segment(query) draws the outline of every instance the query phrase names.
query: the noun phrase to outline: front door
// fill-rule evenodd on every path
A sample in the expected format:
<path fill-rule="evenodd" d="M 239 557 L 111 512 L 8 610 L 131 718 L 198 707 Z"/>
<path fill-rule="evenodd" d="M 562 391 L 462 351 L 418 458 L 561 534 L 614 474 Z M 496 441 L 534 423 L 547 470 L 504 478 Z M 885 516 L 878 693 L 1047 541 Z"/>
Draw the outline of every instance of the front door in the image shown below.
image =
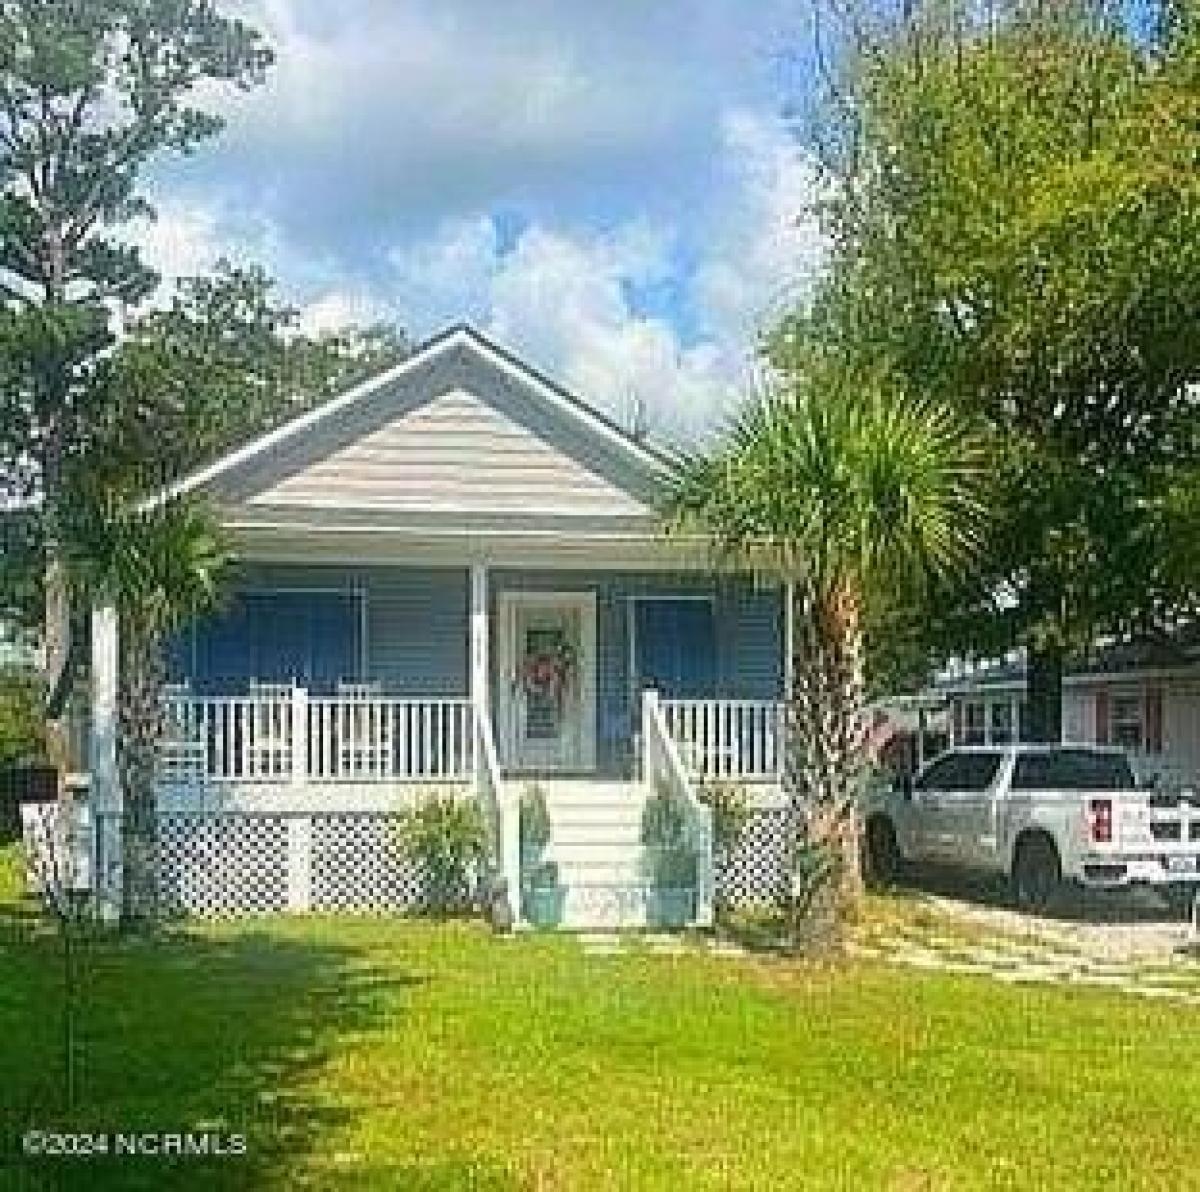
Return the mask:
<path fill-rule="evenodd" d="M 501 725 L 505 765 L 513 769 L 532 771 L 588 771 L 595 768 L 596 720 L 595 693 L 595 601 L 592 593 L 500 593 L 499 602 L 500 635 L 498 721 Z"/>

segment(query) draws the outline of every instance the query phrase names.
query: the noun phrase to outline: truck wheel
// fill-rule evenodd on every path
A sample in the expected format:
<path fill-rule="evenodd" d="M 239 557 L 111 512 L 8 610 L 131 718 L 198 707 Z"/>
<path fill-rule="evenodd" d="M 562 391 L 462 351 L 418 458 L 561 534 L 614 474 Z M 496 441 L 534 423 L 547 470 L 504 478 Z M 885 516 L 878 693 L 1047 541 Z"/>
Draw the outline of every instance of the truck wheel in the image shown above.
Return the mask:
<path fill-rule="evenodd" d="M 866 847 L 865 851 L 867 879 L 874 884 L 885 885 L 895 880 L 901 867 L 901 858 L 894 829 L 890 821 L 882 816 L 876 816 L 868 821 L 866 827 Z"/>
<path fill-rule="evenodd" d="M 1018 907 L 1024 910 L 1041 911 L 1046 909 L 1061 888 L 1061 866 L 1057 851 L 1052 841 L 1042 835 L 1033 835 L 1019 842 L 1013 864 L 1012 875 L 1013 896 Z"/>
<path fill-rule="evenodd" d="M 1193 884 L 1180 884 L 1165 887 L 1162 892 L 1163 896 L 1172 915 L 1177 918 L 1191 918 L 1194 902 L 1200 894 L 1200 890 Z"/>

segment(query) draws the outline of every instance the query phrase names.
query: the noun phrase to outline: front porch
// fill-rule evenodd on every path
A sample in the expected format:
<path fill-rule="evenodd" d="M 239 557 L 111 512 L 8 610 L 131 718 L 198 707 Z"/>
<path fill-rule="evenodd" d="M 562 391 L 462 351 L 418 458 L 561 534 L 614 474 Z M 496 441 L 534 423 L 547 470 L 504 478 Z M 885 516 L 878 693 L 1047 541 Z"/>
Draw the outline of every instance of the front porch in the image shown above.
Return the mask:
<path fill-rule="evenodd" d="M 769 784 L 780 769 L 778 703 L 783 690 L 785 611 L 780 592 L 743 581 L 683 573 L 392 566 L 351 568 L 289 565 L 249 566 L 224 609 L 191 628 L 172 648 L 160 795 L 167 806 L 284 807 L 324 800 L 330 805 L 382 809 L 408 786 L 473 781 L 478 714 L 492 731 L 500 773 L 506 778 L 574 775 L 629 780 L 639 773 L 643 690 L 658 690 L 668 726 L 692 775 Z"/>
<path fill-rule="evenodd" d="M 639 926 L 650 891 L 640 827 L 646 800 L 665 790 L 683 807 L 697 861 L 694 922 L 710 922 L 718 885 L 710 815 L 699 788 L 708 779 L 746 784 L 757 816 L 743 857 L 730 860 L 727 886 L 755 894 L 775 882 L 774 841 L 779 836 L 785 613 L 781 593 L 740 581 L 686 573 L 377 566 L 355 568 L 262 564 L 246 567 L 226 607 L 185 634 L 171 649 L 171 684 L 166 693 L 157 800 L 164 903 L 188 913 L 225 914 L 336 909 L 401 910 L 420 901 L 420 877 L 397 851 L 393 820 L 422 793 L 437 788 L 480 801 L 487 826 L 491 872 L 505 881 L 516 918 L 523 880 L 520 802 L 533 782 L 542 788 L 551 806 L 552 838 L 546 855 L 560 868 L 565 926 Z M 96 803 L 95 871 L 111 890 L 119 887 L 119 792 L 104 784 L 102 756 Z M 105 708 L 106 658 L 116 658 L 115 624 L 100 613 L 94 647 L 97 708 Z M 96 756 L 105 754 L 103 714 L 94 724 Z"/>

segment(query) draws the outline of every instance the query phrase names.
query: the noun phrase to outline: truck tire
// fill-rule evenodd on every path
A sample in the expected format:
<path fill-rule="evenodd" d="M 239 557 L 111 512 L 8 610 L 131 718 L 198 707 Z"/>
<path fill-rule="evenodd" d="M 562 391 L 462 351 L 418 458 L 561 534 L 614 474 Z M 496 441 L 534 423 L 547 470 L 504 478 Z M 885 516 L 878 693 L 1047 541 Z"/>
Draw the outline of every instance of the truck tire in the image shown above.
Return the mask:
<path fill-rule="evenodd" d="M 1012 868 L 1012 890 L 1014 901 L 1019 909 L 1031 911 L 1044 911 L 1053 901 L 1063 885 L 1060 859 L 1053 841 L 1043 833 L 1037 832 L 1018 840 Z"/>
<path fill-rule="evenodd" d="M 902 862 L 894 828 L 890 820 L 884 816 L 877 815 L 868 820 L 866 827 L 866 846 L 864 853 L 866 864 L 866 878 L 872 885 L 889 885 L 899 876 Z"/>
<path fill-rule="evenodd" d="M 1162 890 L 1162 894 L 1172 915 L 1177 918 L 1192 918 L 1193 905 L 1200 893 L 1195 884 L 1179 884 L 1166 886 Z"/>

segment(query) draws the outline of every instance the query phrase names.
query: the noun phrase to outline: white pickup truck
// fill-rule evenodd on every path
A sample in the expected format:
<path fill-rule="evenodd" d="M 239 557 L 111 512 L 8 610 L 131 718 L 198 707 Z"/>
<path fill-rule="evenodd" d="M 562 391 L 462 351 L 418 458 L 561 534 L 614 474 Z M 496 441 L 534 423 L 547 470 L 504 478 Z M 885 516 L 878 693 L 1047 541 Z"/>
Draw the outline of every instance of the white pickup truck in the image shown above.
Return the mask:
<path fill-rule="evenodd" d="M 1042 908 L 1065 881 L 1104 889 L 1143 883 L 1157 887 L 1178 910 L 1189 908 L 1200 885 L 1200 791 L 1170 793 L 1138 788 L 1127 756 L 1119 749 L 1082 745 L 1017 745 L 952 748 L 925 766 L 913 779 L 903 780 L 869 801 L 866 815 L 866 858 L 869 872 L 885 881 L 908 862 L 1007 875 L 1018 905 Z"/>

